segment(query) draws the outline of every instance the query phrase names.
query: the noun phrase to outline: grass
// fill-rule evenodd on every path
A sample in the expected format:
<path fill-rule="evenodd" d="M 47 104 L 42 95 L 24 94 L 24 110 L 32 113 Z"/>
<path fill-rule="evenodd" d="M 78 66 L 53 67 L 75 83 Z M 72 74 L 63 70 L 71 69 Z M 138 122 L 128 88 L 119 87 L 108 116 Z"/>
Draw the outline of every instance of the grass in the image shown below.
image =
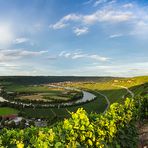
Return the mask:
<path fill-rule="evenodd" d="M 0 107 L 0 116 L 7 115 L 17 114 L 18 112 L 18 110 L 8 107 Z"/>
<path fill-rule="evenodd" d="M 112 90 L 99 90 L 100 93 L 101 91 L 101 93 L 106 95 L 108 98 L 111 104 L 112 103 L 116 102 L 120 103 L 124 102 L 125 98 L 124 100 L 124 95 L 126 95 L 127 91 L 124 89 L 116 89 Z"/>

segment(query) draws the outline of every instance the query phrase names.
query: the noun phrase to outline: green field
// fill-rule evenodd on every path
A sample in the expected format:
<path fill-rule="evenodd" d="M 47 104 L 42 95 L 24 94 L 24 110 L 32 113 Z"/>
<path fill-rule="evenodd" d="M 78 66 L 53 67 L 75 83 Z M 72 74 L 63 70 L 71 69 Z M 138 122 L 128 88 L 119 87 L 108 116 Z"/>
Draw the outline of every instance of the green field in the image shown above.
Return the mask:
<path fill-rule="evenodd" d="M 141 85 L 145 83 L 148 83 L 148 76 L 143 76 L 139 77 L 129 78 L 120 79 L 116 79 L 109 81 L 105 82 L 89 83 L 73 83 L 70 85 L 67 86 L 77 87 L 76 88 L 91 90 L 94 91 L 102 92 L 101 93 L 107 96 L 111 103 L 116 102 L 122 102 L 124 101 L 123 97 L 124 95 L 129 96 L 127 95 L 131 96 L 127 93 L 126 89 L 119 87 L 122 86 L 127 87 L 135 93 L 135 95 L 138 95 L 144 89 Z"/>
<path fill-rule="evenodd" d="M 85 104 L 72 107 L 63 108 L 57 109 L 58 108 L 40 109 L 34 109 L 28 108 L 23 110 L 28 117 L 33 117 L 33 116 L 37 117 L 41 117 L 41 118 L 45 117 L 46 118 L 51 119 L 55 117 L 55 114 L 57 117 L 64 118 L 69 116 L 68 110 L 69 111 L 75 112 L 78 108 L 83 107 L 88 113 L 93 112 L 100 113 L 104 111 L 107 106 L 107 102 L 106 101 L 103 97 L 96 93 L 97 97 L 97 99 L 91 102 Z M 122 103 L 125 99 L 121 97 L 124 95 L 128 95 L 127 91 L 124 89 L 118 89 L 117 88 L 110 90 L 111 89 L 98 90 L 94 89 L 97 91 L 101 92 L 101 93 L 106 95 L 109 99 L 110 103 L 116 102 L 120 102 Z M 135 90 L 134 86 L 133 89 L 132 87 L 134 93 L 138 94 L 137 95 L 143 91 L 144 90 L 143 85 L 138 85 Z M 148 87 L 144 89 L 146 90 L 145 91 L 148 89 Z"/>
<path fill-rule="evenodd" d="M 41 108 L 43 109 L 38 108 L 34 109 L 30 108 L 26 108 L 21 111 L 24 112 L 26 116 L 32 118 L 30 117 L 45 118 L 51 119 L 54 118 L 56 115 L 59 118 L 63 118 L 68 117 L 71 115 L 68 112 L 68 111 L 73 112 L 75 112 L 78 108 L 82 107 L 89 112 L 89 113 L 94 112 L 98 113 L 103 112 L 107 105 L 106 101 L 105 100 L 102 96 L 98 95 L 97 99 L 91 102 L 87 103 L 86 103 L 82 105 L 73 106 L 64 108 Z"/>
<path fill-rule="evenodd" d="M 20 92 L 18 93 L 25 92 L 31 93 L 38 92 L 44 92 L 45 93 L 50 92 L 52 91 L 48 89 L 50 88 L 46 86 L 34 86 L 26 85 L 22 85 L 12 84 L 14 85 L 10 85 L 6 86 L 6 91 L 15 92 Z M 58 91 L 53 91 L 51 92 L 55 93 Z"/>
<path fill-rule="evenodd" d="M 0 116 L 8 115 L 17 114 L 18 112 L 18 110 L 8 107 L 0 107 Z"/>
<path fill-rule="evenodd" d="M 104 111 L 107 106 L 107 102 L 106 102 L 105 98 L 98 93 L 99 92 L 103 94 L 109 98 L 110 103 L 117 102 L 123 103 L 122 102 L 126 99 L 124 98 L 130 96 L 126 89 L 119 87 L 120 86 L 128 87 L 131 90 L 137 95 L 143 91 L 147 91 L 148 89 L 147 84 L 148 80 L 148 76 L 142 76 L 144 77 L 124 78 L 116 78 L 105 81 L 96 82 L 75 82 L 68 84 L 64 85 L 67 86 L 78 88 L 83 90 L 84 89 L 93 93 L 98 97 L 93 101 L 83 104 L 80 105 L 63 108 L 25 108 L 19 111 L 25 116 L 31 118 L 35 117 L 38 118 L 47 118 L 52 121 L 54 118 L 58 118 L 55 120 L 66 118 L 64 117 L 69 117 L 69 111 L 75 112 L 78 108 L 83 107 L 88 113 L 93 112 L 100 113 Z M 54 94 L 58 93 L 60 93 L 54 90 L 49 90 L 48 86 L 38 86 L 28 85 L 30 86 L 24 85 L 20 85 L 14 83 L 10 85 L 5 86 L 7 91 L 28 92 L 32 93 L 36 92 L 41 93 L 39 92 L 46 93 L 51 93 L 54 97 Z M 145 86 L 141 84 L 145 83 Z"/>
<path fill-rule="evenodd" d="M 12 84 L 5 86 L 5 88 L 4 88 L 6 92 L 14 92 L 15 96 L 14 99 L 18 99 L 24 101 L 24 100 L 29 101 L 45 101 L 45 102 L 64 101 L 62 102 L 73 100 L 71 99 L 76 99 L 76 97 L 74 97 L 82 92 L 77 91 L 67 90 L 63 88 L 54 87 L 50 87 L 47 85 L 25 85 Z"/>

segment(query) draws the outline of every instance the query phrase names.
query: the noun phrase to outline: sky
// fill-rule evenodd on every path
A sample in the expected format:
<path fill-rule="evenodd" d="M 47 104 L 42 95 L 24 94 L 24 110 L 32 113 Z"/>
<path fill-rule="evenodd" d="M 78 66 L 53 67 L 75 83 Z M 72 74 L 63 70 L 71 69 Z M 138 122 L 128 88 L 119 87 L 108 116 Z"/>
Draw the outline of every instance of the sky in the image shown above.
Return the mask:
<path fill-rule="evenodd" d="M 9 75 L 24 75 L 63 76 L 131 76 L 148 75 L 148 0 L 0 0 L 0 75 L 8 76 Z"/>

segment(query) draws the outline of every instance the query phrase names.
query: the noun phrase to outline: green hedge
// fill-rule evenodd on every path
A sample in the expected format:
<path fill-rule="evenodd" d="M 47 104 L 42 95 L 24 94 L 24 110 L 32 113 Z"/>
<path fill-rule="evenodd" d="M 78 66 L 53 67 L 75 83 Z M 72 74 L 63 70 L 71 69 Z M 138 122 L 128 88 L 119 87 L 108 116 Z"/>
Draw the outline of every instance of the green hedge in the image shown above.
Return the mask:
<path fill-rule="evenodd" d="M 86 148 L 102 148 L 106 147 L 113 148 L 127 147 L 131 148 L 137 147 L 137 135 L 136 131 L 135 122 L 141 117 L 147 115 L 147 109 L 145 109 L 145 102 L 148 98 L 147 96 L 143 97 L 138 97 L 133 99 L 131 98 L 127 98 L 124 104 L 114 103 L 110 106 L 109 110 L 104 114 L 88 114 L 83 108 L 79 108 L 76 113 L 70 113 L 72 118 L 70 118 L 58 123 L 52 127 L 41 128 L 33 127 L 22 130 L 17 129 L 13 130 L 3 129 L 0 133 L 0 146 L 5 148 L 8 147 L 12 148 L 14 147 L 21 148 L 25 147 L 30 148 L 46 148 L 50 147 L 61 148 L 81 148 L 79 147 Z M 142 113 L 141 115 L 141 111 L 145 111 Z"/>

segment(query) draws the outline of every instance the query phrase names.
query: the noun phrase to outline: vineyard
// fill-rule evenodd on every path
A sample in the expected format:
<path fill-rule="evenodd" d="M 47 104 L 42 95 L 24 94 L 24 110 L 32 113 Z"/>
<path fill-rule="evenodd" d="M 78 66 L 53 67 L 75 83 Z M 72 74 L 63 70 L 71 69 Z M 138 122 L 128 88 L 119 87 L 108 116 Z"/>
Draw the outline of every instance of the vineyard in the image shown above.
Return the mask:
<path fill-rule="evenodd" d="M 114 103 L 110 106 L 109 110 L 104 114 L 88 114 L 83 108 L 79 108 L 75 113 L 70 111 L 71 117 L 70 118 L 58 123 L 51 127 L 41 128 L 33 127 L 22 130 L 18 129 L 13 130 L 3 129 L 0 133 L 0 141 L 1 147 L 14 147 L 21 148 L 25 147 L 44 148 L 53 147 L 60 148 L 65 147 L 69 148 L 73 147 L 95 147 L 99 148 L 110 147 L 114 147 L 118 148 L 123 147 L 137 147 L 137 135 L 135 123 L 139 120 L 144 118 L 148 115 L 147 108 L 148 100 L 148 96 L 146 95 L 144 96 L 139 96 L 135 98 L 127 98 L 124 104 Z"/>

